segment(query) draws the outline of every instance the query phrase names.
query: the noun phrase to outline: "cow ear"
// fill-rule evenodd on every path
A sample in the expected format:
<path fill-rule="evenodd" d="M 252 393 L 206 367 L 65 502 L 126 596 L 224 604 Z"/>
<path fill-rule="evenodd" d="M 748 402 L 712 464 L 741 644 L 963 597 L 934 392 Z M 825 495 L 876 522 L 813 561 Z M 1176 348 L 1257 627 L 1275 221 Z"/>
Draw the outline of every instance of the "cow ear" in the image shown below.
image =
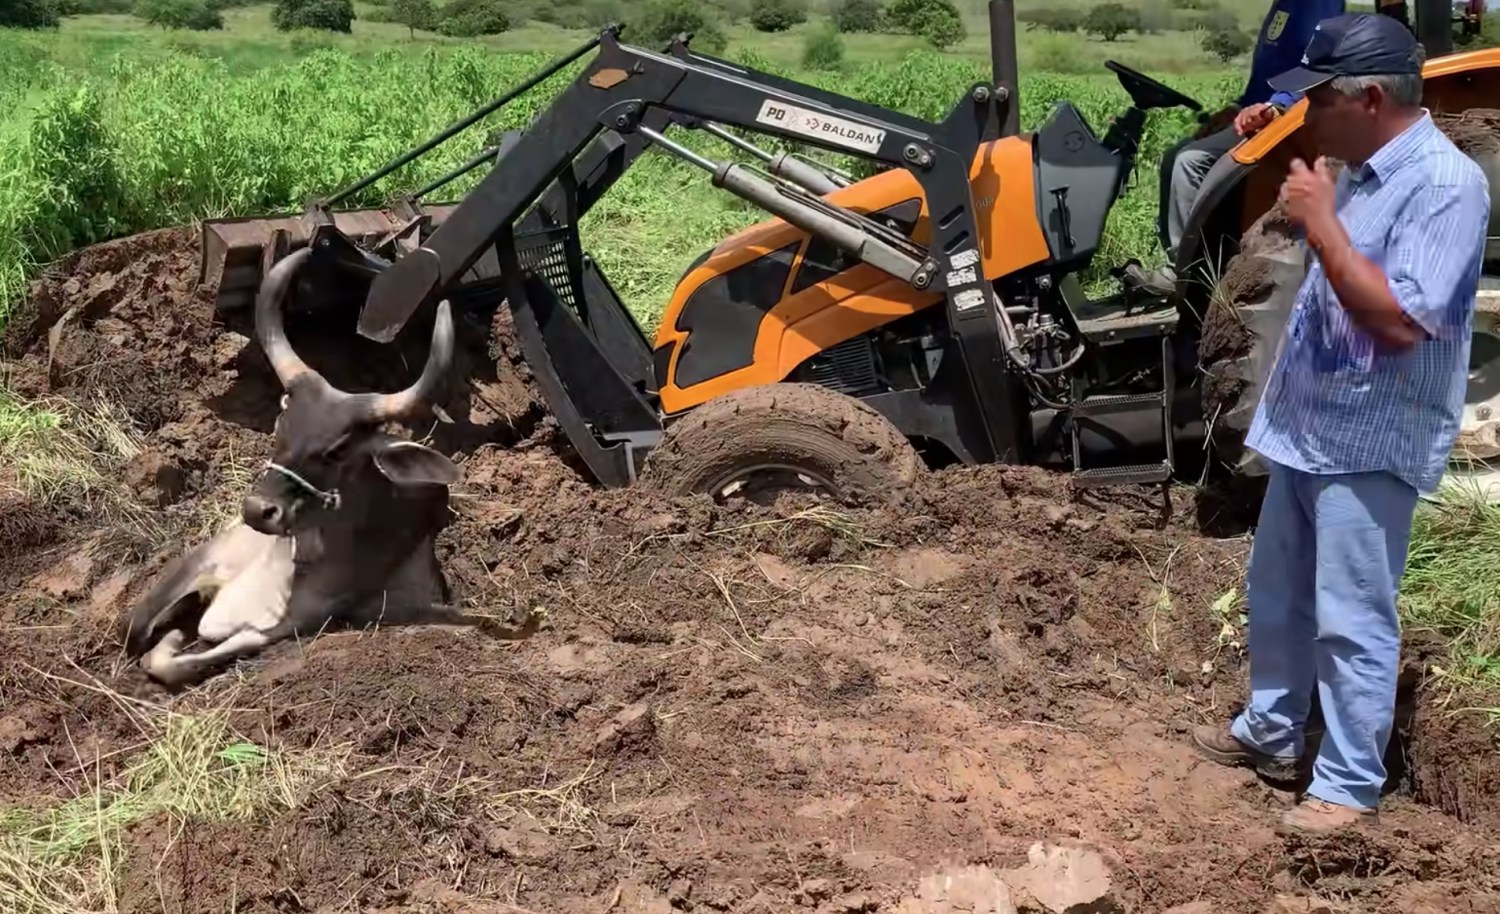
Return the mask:
<path fill-rule="evenodd" d="M 376 465 L 385 476 L 397 484 L 406 485 L 419 484 L 450 485 L 460 479 L 460 472 L 457 466 L 445 456 L 429 448 L 414 442 L 398 440 L 384 444 L 373 451 L 373 459 Z"/>

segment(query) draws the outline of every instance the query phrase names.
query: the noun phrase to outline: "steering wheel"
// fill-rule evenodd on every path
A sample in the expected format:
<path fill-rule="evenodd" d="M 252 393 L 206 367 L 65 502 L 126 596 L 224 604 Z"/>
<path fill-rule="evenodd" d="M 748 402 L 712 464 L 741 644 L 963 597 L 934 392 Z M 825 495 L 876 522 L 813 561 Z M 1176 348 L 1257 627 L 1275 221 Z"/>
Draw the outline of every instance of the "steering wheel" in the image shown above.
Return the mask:
<path fill-rule="evenodd" d="M 1202 112 L 1203 107 L 1200 102 L 1146 75 L 1113 60 L 1107 60 L 1104 66 L 1115 72 L 1122 86 L 1131 97 L 1135 106 L 1143 110 L 1183 106 L 1195 112 Z"/>

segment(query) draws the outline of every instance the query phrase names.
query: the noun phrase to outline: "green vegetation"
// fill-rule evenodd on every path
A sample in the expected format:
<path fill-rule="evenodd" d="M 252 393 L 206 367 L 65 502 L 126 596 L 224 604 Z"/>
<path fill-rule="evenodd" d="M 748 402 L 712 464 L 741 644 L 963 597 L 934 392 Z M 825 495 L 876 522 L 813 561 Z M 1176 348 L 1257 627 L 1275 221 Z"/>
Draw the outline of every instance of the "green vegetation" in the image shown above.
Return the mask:
<path fill-rule="evenodd" d="M 112 785 L 94 784 L 92 790 L 49 808 L 11 807 L 0 811 L 0 909 L 13 914 L 68 914 L 117 910 L 125 830 L 156 818 L 170 829 L 185 821 L 244 821 L 272 814 L 302 804 L 318 787 L 343 774 L 343 753 L 288 753 L 272 751 L 238 737 L 227 725 L 227 714 L 215 711 L 198 716 L 149 713 L 137 709 L 132 715 L 146 742 Z M 127 708 L 129 699 L 116 695 L 115 700 Z"/>

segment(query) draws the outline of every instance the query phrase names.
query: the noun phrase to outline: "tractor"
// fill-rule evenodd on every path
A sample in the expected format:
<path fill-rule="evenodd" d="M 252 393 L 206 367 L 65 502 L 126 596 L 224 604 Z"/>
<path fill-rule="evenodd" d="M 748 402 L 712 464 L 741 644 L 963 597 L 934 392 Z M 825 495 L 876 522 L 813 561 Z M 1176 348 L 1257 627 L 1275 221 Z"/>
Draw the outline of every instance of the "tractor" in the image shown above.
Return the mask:
<path fill-rule="evenodd" d="M 1063 100 L 1031 132 L 1020 131 L 1014 0 L 990 0 L 992 79 L 971 85 L 941 121 L 928 121 L 692 50 L 685 33 L 659 51 L 630 45 L 616 24 L 504 95 L 369 176 L 296 214 L 202 223 L 202 281 L 216 285 L 220 309 L 245 309 L 272 265 L 309 246 L 288 311 L 347 308 L 357 334 L 382 343 L 405 333 L 429 334 L 440 300 L 483 314 L 508 309 L 525 362 L 579 465 L 601 486 L 648 485 L 664 493 L 732 498 L 809 488 L 839 499 L 873 498 L 945 465 L 1001 463 L 1055 467 L 1076 486 L 1165 485 L 1191 475 L 1253 481 L 1260 469 L 1241 444 L 1308 255 L 1272 212 L 1291 160 L 1316 158 L 1299 103 L 1221 160 L 1206 178 L 1174 265 L 1179 283 L 1169 295 L 1133 287 L 1091 298 L 1079 278 L 1096 258 L 1109 214 L 1127 185 L 1150 112 L 1202 104 L 1147 74 L 1106 60 L 1131 103 L 1102 130 Z M 654 149 L 705 171 L 716 187 L 764 210 L 768 218 L 715 243 L 685 269 L 649 339 L 581 243 L 578 222 L 642 154 Z M 506 133 L 459 169 L 378 209 L 339 209 L 340 204 L 589 54 L 591 59 L 524 130 Z M 1415 27 L 1427 45 L 1426 104 L 1436 115 L 1475 111 L 1500 101 L 1500 49 L 1453 53 L 1447 0 L 1422 0 Z M 1481 293 L 1463 446 L 1495 451 L 1500 290 L 1490 263 Z M 872 163 L 869 177 L 856 178 L 809 155 L 770 152 L 747 133 Z M 709 133 L 752 161 L 715 160 L 677 141 L 676 130 Z M 484 176 L 458 201 L 430 201 L 442 187 L 481 168 Z M 1477 154 L 1494 188 L 1500 187 L 1500 155 Z"/>

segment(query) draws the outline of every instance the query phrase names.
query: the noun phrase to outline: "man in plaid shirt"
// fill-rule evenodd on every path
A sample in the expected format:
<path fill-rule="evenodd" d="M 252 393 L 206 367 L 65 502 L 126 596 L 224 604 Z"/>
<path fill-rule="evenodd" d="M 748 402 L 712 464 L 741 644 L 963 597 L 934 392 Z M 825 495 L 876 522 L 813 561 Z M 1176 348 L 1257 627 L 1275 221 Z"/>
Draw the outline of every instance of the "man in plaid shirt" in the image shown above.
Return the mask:
<path fill-rule="evenodd" d="M 1273 777 L 1288 775 L 1303 752 L 1304 726 L 1315 686 L 1326 725 L 1307 795 L 1283 820 L 1283 828 L 1323 831 L 1374 818 L 1386 775 L 1382 759 L 1392 731 L 1400 642 L 1396 600 L 1418 494 L 1436 490 L 1460 425 L 1474 307 L 1489 219 L 1489 190 L 1483 171 L 1440 132 L 1422 106 L 1421 52 L 1409 31 L 1387 15 L 1348 14 L 1320 22 L 1299 67 L 1272 80 L 1273 88 L 1308 94 L 1307 126 L 1326 153 L 1348 164 L 1337 179 L 1326 162 L 1294 162 L 1281 198 L 1316 256 L 1288 321 L 1285 340 L 1246 440 L 1272 467 L 1248 571 L 1251 700 L 1229 727 L 1204 727 L 1193 736 L 1201 752 L 1221 763 L 1252 766 Z"/>

